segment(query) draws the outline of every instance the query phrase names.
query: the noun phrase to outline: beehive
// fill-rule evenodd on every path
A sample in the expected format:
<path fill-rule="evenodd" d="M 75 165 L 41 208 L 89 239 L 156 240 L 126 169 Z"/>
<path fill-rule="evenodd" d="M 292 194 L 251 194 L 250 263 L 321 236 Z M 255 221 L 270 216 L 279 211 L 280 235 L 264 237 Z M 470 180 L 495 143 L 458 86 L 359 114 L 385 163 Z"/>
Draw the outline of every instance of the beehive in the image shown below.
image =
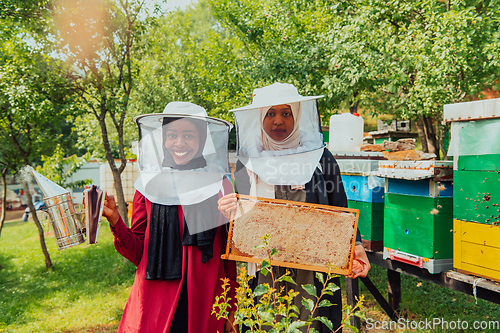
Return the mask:
<path fill-rule="evenodd" d="M 445 120 L 452 121 L 452 141 L 450 145 L 450 154 L 454 159 L 454 191 L 453 196 L 454 214 L 454 246 L 453 265 L 457 270 L 493 279 L 500 280 L 500 229 L 497 225 L 500 219 L 500 99 L 487 100 L 453 104 L 445 106 Z"/>
<path fill-rule="evenodd" d="M 452 258 L 453 253 L 452 248 L 452 234 L 451 230 L 453 226 L 452 211 L 452 197 L 429 197 L 387 193 L 386 198 L 384 216 L 384 238 L 383 245 L 388 248 L 397 250 L 425 258 L 430 259 L 447 259 Z"/>
<path fill-rule="evenodd" d="M 454 220 L 454 241 L 453 245 L 454 249 L 453 266 L 460 271 L 493 279 L 500 281 L 500 227 L 491 225 L 462 221 L 458 220 Z"/>
<path fill-rule="evenodd" d="M 378 251 L 382 250 L 384 211 L 384 184 L 382 179 L 371 175 L 371 172 L 378 170 L 378 161 L 384 157 L 378 156 L 370 156 L 374 153 L 358 153 L 350 157 L 346 154 L 337 157 L 337 162 L 339 166 L 344 187 L 348 200 L 348 207 L 359 210 L 360 214 L 358 226 L 365 249 L 371 251 Z"/>
<path fill-rule="evenodd" d="M 433 274 L 452 267 L 452 252 L 453 198 L 452 171 L 453 162 L 439 161 L 380 161 L 377 175 L 385 178 L 384 227 L 383 237 L 384 257 L 388 258 L 392 250 L 407 256 L 412 256 L 418 259 L 421 268 L 426 268 Z"/>

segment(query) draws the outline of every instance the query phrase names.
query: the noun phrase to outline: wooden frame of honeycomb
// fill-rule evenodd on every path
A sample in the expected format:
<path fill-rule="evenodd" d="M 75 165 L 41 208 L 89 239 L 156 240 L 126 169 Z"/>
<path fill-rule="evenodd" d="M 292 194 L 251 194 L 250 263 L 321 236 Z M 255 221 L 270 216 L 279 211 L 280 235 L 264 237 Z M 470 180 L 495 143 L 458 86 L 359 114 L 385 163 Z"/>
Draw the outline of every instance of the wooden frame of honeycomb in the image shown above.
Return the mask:
<path fill-rule="evenodd" d="M 265 249 L 255 247 L 263 244 L 262 236 L 270 234 L 269 249 L 276 248 L 278 253 L 271 258 L 271 265 L 349 275 L 352 271 L 352 266 L 359 210 L 323 205 L 238 195 L 238 205 L 236 213 L 230 224 L 226 252 L 221 258 L 238 261 L 260 263 L 265 259 L 269 259 Z"/>

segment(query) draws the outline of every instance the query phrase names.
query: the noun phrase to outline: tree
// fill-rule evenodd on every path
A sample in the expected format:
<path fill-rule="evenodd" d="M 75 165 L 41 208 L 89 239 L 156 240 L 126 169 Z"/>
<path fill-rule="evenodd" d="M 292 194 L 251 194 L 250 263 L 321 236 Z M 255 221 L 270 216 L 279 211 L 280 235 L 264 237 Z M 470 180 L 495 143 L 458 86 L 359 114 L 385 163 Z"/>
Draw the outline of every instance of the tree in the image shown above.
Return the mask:
<path fill-rule="evenodd" d="M 1 234 L 6 217 L 6 211 L 7 207 L 6 203 L 7 191 L 6 176 L 8 169 L 9 168 L 3 167 L 1 169 L 2 190 L 2 199 L 1 197 L 2 203 L 0 221 L 0 236 L 1 238 Z"/>
<path fill-rule="evenodd" d="M 428 0 L 417 3 L 409 1 L 400 2 L 392 1 L 367 1 L 359 13 L 362 22 L 369 22 L 365 26 L 379 36 L 371 43 L 381 54 L 380 73 L 375 83 L 376 90 L 367 91 L 363 96 L 373 108 L 373 115 L 388 113 L 398 118 L 415 120 L 424 151 L 439 155 L 439 150 L 445 152 L 442 146 L 443 130 L 441 125 L 443 106 L 450 103 L 465 101 L 481 93 L 484 88 L 493 83 L 495 69 L 488 59 L 492 53 L 487 50 L 493 42 L 493 36 L 498 30 L 498 15 L 500 7 L 497 1 L 469 1 L 441 2 Z"/>
<path fill-rule="evenodd" d="M 332 3 L 324 1 L 310 1 L 304 0 L 286 1 L 270 0 L 262 2 L 257 2 L 246 0 L 236 2 L 228 0 L 212 0 L 210 4 L 215 17 L 221 22 L 222 26 L 236 36 L 244 46 L 243 51 L 238 57 L 240 61 L 246 60 L 246 73 L 251 79 L 251 87 L 261 86 L 279 81 L 293 84 L 298 87 L 300 93 L 307 95 L 325 94 L 325 98 L 319 101 L 321 106 L 330 109 L 338 107 L 344 102 L 337 93 L 325 90 L 325 74 L 329 71 L 330 55 L 327 49 L 327 43 L 328 33 L 338 19 L 331 10 Z M 251 89 L 246 95 L 251 95 Z"/>
<path fill-rule="evenodd" d="M 7 147 L 9 142 L 8 138 L 2 136 L 1 141 L 3 144 L 4 142 L 3 146 L 0 150 L 0 167 L 2 187 L 2 195 L 1 200 L 2 202 L 0 220 L 0 237 L 6 219 L 7 201 L 6 203 L 7 195 L 7 188 L 6 177 L 9 172 L 13 172 L 14 168 L 13 165 L 19 165 L 19 162 L 15 159 L 19 156 L 13 152 L 6 151 L 12 147 Z"/>
<path fill-rule="evenodd" d="M 17 170 L 21 163 L 19 156 L 5 128 L 5 124 L 0 124 L 0 142 L 2 143 L 0 146 L 0 167 L 2 183 L 2 203 L 0 221 L 0 237 L 3 228 L 6 217 L 6 211 L 7 207 L 6 203 L 7 193 L 7 188 L 6 177 L 8 173 L 12 173 Z"/>
<path fill-rule="evenodd" d="M 7 191 L 7 187 L 6 178 L 7 174 L 15 172 L 21 164 L 18 153 L 13 145 L 11 140 L 8 135 L 8 132 L 5 130 L 4 125 L 0 125 L 0 142 L 2 143 L 0 147 L 0 168 L 2 184 L 2 203 L 0 221 L 0 237 L 3 228 L 6 217 L 6 211 L 7 207 L 6 203 Z"/>
<path fill-rule="evenodd" d="M 4 24 L 8 22 L 13 25 L 15 29 L 2 31 L 1 33 L 14 35 L 18 32 L 18 28 L 22 27 L 36 34 L 43 34 L 47 26 L 47 21 L 49 18 L 48 10 L 51 6 L 51 0 L 0 0 L 0 19 Z"/>
<path fill-rule="evenodd" d="M 299 0 L 285 1 L 269 0 L 257 3 L 250 1 L 212 0 L 211 4 L 215 17 L 245 45 L 246 56 L 255 61 L 252 67 L 254 83 L 281 81 L 293 83 L 305 94 L 325 94 L 319 105 L 331 110 L 349 108 L 352 113 L 360 107 L 371 110 L 371 115 L 390 114 L 396 118 L 416 120 L 424 151 L 439 154 L 442 136 L 441 118 L 444 104 L 464 101 L 478 95 L 487 86 L 493 84 L 498 74 L 498 39 L 499 1 L 394 1 L 366 0 L 329 2 Z"/>
<path fill-rule="evenodd" d="M 19 175 L 22 166 L 28 166 L 37 161 L 42 154 L 51 155 L 58 141 L 64 143 L 65 139 L 62 134 L 62 130 L 67 127 L 66 117 L 70 110 L 72 92 L 68 83 L 64 68 L 59 61 L 52 59 L 21 40 L 19 36 L 15 36 L 2 44 L 2 53 L 0 59 L 0 124 L 2 136 L 9 139 L 2 143 L 1 154 L 1 162 Z M 30 193 L 28 183 L 24 178 L 20 177 L 31 213 L 38 229 L 41 245 L 45 258 L 46 268 L 52 267 L 52 263 L 45 244 L 43 229 L 37 218 Z"/>
<path fill-rule="evenodd" d="M 141 72 L 138 81 L 138 88 L 133 95 L 132 106 L 134 114 L 161 112 L 170 101 L 188 101 L 204 107 L 210 115 L 229 120 L 233 117 L 227 110 L 249 101 L 253 87 L 250 72 L 247 66 L 250 62 L 239 57 L 243 44 L 217 22 L 213 16 L 207 1 L 203 0 L 186 9 L 174 11 L 158 19 L 157 23 L 145 34 L 142 42 L 145 53 L 140 62 Z"/>
<path fill-rule="evenodd" d="M 325 111 L 323 117 L 328 119 L 331 110 L 357 104 L 360 99 L 355 97 L 371 83 L 367 73 L 361 74 L 353 71 L 361 60 L 355 60 L 351 66 L 352 71 L 338 71 L 336 63 L 331 60 L 333 54 L 340 51 L 333 44 L 332 39 L 343 26 L 344 19 L 339 19 L 343 6 L 332 6 L 330 2 L 297 0 L 284 2 L 272 0 L 261 3 L 250 1 L 210 0 L 201 2 L 191 8 L 170 13 L 162 19 L 160 24 L 149 31 L 144 39 L 148 51 L 141 63 L 140 88 L 134 96 L 133 108 L 143 113 L 158 112 L 171 100 L 186 100 L 204 106 L 211 115 L 230 120 L 233 115 L 226 110 L 251 102 L 251 93 L 254 88 L 278 81 L 296 84 L 302 94 L 326 94 L 320 102 Z M 334 76 L 345 73 L 344 77 Z M 350 50 L 343 50 L 345 55 Z"/>
<path fill-rule="evenodd" d="M 131 2 L 127 0 L 120 0 L 115 2 L 107 0 L 62 0 L 55 6 L 53 11 L 57 28 L 56 32 L 60 45 L 60 49 L 74 69 L 74 82 L 83 106 L 99 125 L 105 157 L 112 171 L 120 214 L 127 225 L 127 209 L 120 175 L 127 165 L 127 144 L 124 140 L 125 122 L 129 108 L 130 98 L 139 70 L 137 66 L 137 59 L 140 55 L 140 51 L 137 46 L 137 41 L 145 28 L 145 23 L 137 18 L 145 1 Z M 116 131 L 117 151 L 120 161 L 119 167 L 115 162 L 112 150 L 113 144 L 110 139 L 111 127 Z"/>

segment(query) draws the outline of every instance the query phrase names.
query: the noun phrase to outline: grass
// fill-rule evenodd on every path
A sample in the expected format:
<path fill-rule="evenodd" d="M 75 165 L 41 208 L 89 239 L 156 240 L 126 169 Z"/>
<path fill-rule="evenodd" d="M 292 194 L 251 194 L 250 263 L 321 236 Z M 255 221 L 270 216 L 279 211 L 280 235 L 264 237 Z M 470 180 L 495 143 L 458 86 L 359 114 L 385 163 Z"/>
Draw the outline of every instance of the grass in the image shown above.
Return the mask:
<path fill-rule="evenodd" d="M 474 296 L 469 295 L 412 277 L 401 274 L 401 286 L 402 294 L 401 309 L 399 313 L 402 318 L 417 322 L 426 320 L 431 321 L 435 318 L 440 318 L 445 321 L 467 321 L 470 329 L 464 330 L 441 329 L 437 326 L 435 330 L 417 329 L 378 330 L 372 329 L 368 330 L 366 323 L 361 332 L 431 332 L 498 332 L 498 330 L 472 330 L 473 321 L 500 321 L 500 305 L 480 299 L 475 300 Z M 365 316 L 372 319 L 372 323 L 376 321 L 390 321 L 389 317 L 383 311 L 363 283 L 359 282 L 361 294 L 365 295 Z M 387 284 L 387 270 L 373 264 L 368 276 L 387 300 L 388 289 Z"/>
<path fill-rule="evenodd" d="M 114 250 L 113 237 L 105 221 L 101 227 L 98 245 L 83 244 L 62 251 L 58 251 L 52 234 L 46 236 L 46 243 L 55 269 L 47 270 L 45 264 L 38 237 L 37 229 L 32 222 L 5 223 L 0 241 L 0 332 L 116 332 L 135 274 L 135 266 L 127 262 Z"/>
<path fill-rule="evenodd" d="M 0 332 L 59 332 L 63 333 L 86 332 L 116 332 L 135 274 L 135 266 L 126 262 L 114 249 L 112 236 L 107 222 L 103 221 L 98 244 L 94 245 L 83 244 L 63 251 L 57 250 L 53 235 L 46 235 L 46 241 L 54 266 L 52 270 L 46 269 L 38 238 L 37 230 L 32 222 L 9 222 L 4 226 L 0 240 Z M 476 302 L 474 297 L 408 276 L 402 275 L 402 304 L 401 314 L 404 318 L 416 321 L 437 318 L 442 318 L 448 321 L 467 321 L 471 327 L 474 321 L 500 320 L 500 306 L 480 299 Z M 365 295 L 365 316 L 376 321 L 389 321 L 389 319 L 360 281 L 360 292 Z M 369 276 L 383 295 L 387 295 L 387 275 L 385 270 L 377 266 L 372 266 Z M 366 330 L 366 323 L 363 332 L 427 332 L 430 330 Z M 466 332 L 476 332 L 472 328 Z M 345 288 L 343 294 L 345 300 Z M 444 332 L 452 330 L 440 330 Z"/>

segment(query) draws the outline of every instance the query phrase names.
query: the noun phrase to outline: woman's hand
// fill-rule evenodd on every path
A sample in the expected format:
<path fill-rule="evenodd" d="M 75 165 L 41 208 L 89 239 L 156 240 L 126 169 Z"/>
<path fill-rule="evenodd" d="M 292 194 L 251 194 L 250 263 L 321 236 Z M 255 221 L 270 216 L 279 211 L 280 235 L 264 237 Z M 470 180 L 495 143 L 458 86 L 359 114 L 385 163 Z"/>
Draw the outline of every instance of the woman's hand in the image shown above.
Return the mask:
<path fill-rule="evenodd" d="M 233 311 L 232 310 L 229 314 L 227 321 L 226 319 L 225 329 L 225 333 L 234 333 L 238 332 L 238 325 L 234 324 L 235 318 L 235 312 Z"/>
<path fill-rule="evenodd" d="M 346 277 L 352 278 L 353 279 L 359 277 L 366 277 L 371 267 L 364 248 L 362 245 L 356 245 L 355 250 L 353 264 L 352 274 Z"/>
<path fill-rule="evenodd" d="M 112 227 L 114 227 L 118 221 L 120 217 L 116 203 L 116 202 L 113 195 L 108 195 L 106 192 L 106 196 L 104 202 L 103 211 L 102 215 L 107 218 L 108 221 Z"/>
<path fill-rule="evenodd" d="M 235 193 L 231 193 L 224 196 L 218 200 L 218 208 L 221 212 L 228 220 L 232 219 L 237 208 L 237 194 Z"/>

